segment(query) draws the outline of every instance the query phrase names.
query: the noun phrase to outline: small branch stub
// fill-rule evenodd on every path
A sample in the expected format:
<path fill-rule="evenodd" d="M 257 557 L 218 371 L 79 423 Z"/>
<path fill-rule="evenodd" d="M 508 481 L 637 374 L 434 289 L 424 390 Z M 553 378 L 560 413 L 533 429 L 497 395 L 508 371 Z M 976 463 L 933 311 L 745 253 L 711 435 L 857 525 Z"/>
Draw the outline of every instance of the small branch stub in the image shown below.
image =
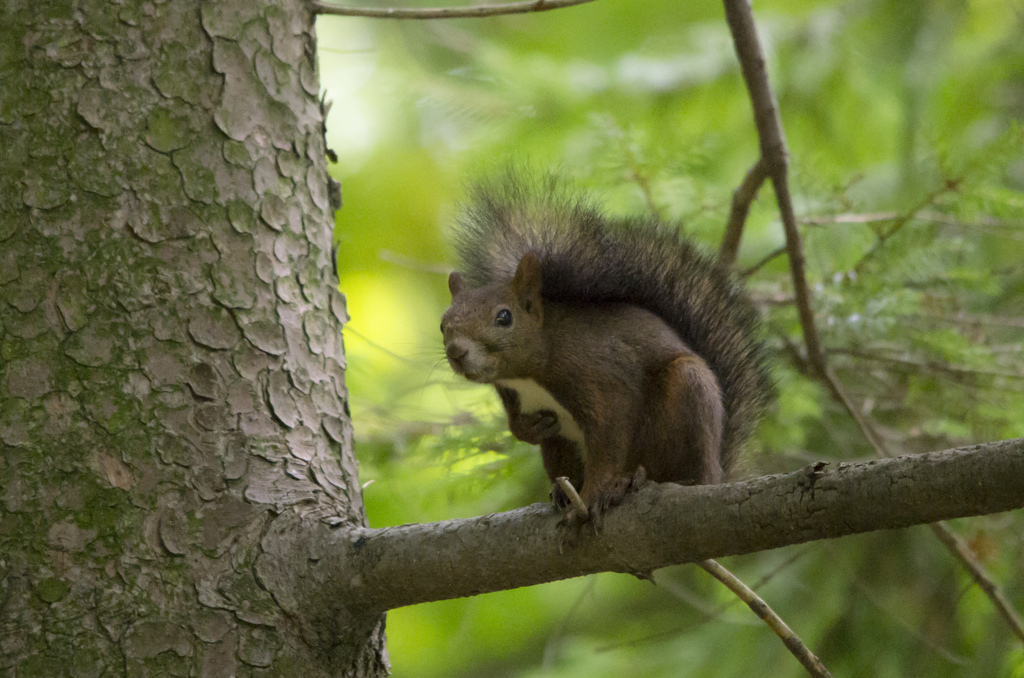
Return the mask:
<path fill-rule="evenodd" d="M 719 253 L 719 258 L 722 263 L 728 266 L 732 266 L 736 259 L 744 226 L 750 207 L 762 185 L 768 176 L 768 167 L 763 158 L 759 159 L 746 174 L 740 186 L 734 191 L 729 219 Z"/>
<path fill-rule="evenodd" d="M 570 502 L 577 511 L 580 520 L 585 521 L 589 518 L 589 512 L 586 505 L 581 498 L 567 477 L 561 476 L 556 478 L 556 482 L 569 499 Z"/>

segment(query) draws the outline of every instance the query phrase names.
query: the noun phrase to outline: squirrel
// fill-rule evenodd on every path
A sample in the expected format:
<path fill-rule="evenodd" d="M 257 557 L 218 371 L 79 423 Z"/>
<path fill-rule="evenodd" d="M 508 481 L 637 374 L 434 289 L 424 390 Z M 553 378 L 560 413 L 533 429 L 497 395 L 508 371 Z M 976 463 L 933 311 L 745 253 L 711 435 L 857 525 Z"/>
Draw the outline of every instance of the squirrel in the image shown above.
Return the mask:
<path fill-rule="evenodd" d="M 568 477 L 588 510 L 576 512 L 556 483 L 551 496 L 570 522 L 582 522 L 621 502 L 626 493 L 646 480 L 706 485 L 721 482 L 775 393 L 757 312 L 727 268 L 702 252 L 675 229 L 650 218 L 609 218 L 553 175 L 530 179 L 510 169 L 501 177 L 476 184 L 453 236 L 462 267 L 447 280 L 453 301 L 441 321 L 446 357 L 454 372 L 473 382 L 494 385 L 504 406 L 513 436 L 539 446 L 549 478 Z"/>

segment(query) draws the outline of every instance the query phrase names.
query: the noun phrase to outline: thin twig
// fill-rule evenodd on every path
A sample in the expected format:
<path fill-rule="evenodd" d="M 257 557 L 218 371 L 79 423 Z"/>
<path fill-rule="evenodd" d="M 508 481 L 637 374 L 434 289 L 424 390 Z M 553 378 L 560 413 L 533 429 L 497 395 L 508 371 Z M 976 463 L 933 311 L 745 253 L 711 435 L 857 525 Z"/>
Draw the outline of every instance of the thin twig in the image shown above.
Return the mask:
<path fill-rule="evenodd" d="M 896 234 L 920 212 L 926 207 L 933 204 L 940 197 L 947 192 L 957 190 L 961 183 L 961 179 L 955 178 L 944 180 L 942 185 L 938 187 L 925 196 L 919 203 L 899 217 L 888 230 L 878 235 L 878 239 L 875 243 L 859 260 L 853 267 L 854 271 L 860 273 L 866 262 L 884 247 L 885 243 Z"/>
<path fill-rule="evenodd" d="M 1004 618 L 1014 633 L 1024 642 L 1024 624 L 1020 616 L 1003 594 L 991 576 L 966 545 L 941 521 L 930 525 L 937 537 L 959 561 Z M 857 423 L 879 457 L 892 457 L 891 453 L 866 416 L 855 407 L 835 374 L 828 370 L 825 376 L 825 381 L 834 395 L 845 407 Z"/>
<path fill-rule="evenodd" d="M 1024 373 L 982 369 L 951 365 L 935 361 L 918 361 L 896 356 L 890 356 L 871 352 L 845 348 L 831 348 L 830 352 L 848 355 L 852 357 L 906 366 L 914 369 L 945 373 L 963 376 L 983 376 L 1000 377 L 1012 379 L 1024 379 Z"/>
<path fill-rule="evenodd" d="M 788 150 L 775 96 L 768 79 L 765 57 L 758 38 L 750 0 L 724 0 L 726 16 L 753 108 L 762 157 L 772 182 L 785 234 L 796 301 L 809 361 L 816 372 L 825 372 L 825 359 L 814 320 L 806 274 L 804 254 L 788 184 Z"/>
<path fill-rule="evenodd" d="M 422 20 L 460 18 L 473 18 L 546 11 L 592 2 L 594 0 L 532 0 L 525 2 L 517 2 L 447 8 L 386 8 L 346 7 L 313 0 L 311 6 L 316 14 L 395 19 L 417 19 Z"/>
<path fill-rule="evenodd" d="M 750 300 L 757 306 L 762 306 L 766 307 L 775 306 L 789 306 L 794 304 L 795 300 L 793 296 L 782 291 L 766 292 L 753 291 L 749 293 Z"/>
<path fill-rule="evenodd" d="M 1024 221 L 1018 221 L 1002 219 L 990 216 L 981 216 L 969 222 L 944 213 L 928 210 L 922 210 L 915 214 L 916 218 L 945 225 L 966 228 L 983 228 L 1017 230 L 1024 229 Z M 813 215 L 802 217 L 801 222 L 808 225 L 819 226 L 825 226 L 837 224 L 870 224 L 901 219 L 902 213 L 894 211 L 871 213 L 840 213 L 829 215 Z"/>
<path fill-rule="evenodd" d="M 744 278 L 751 276 L 771 261 L 785 253 L 787 250 L 786 246 L 780 246 L 768 254 L 755 264 L 748 268 L 741 271 L 740 275 Z"/>
<path fill-rule="evenodd" d="M 652 189 L 649 179 L 643 170 L 638 168 L 637 164 L 631 154 L 630 160 L 632 165 L 629 170 L 629 177 L 639 188 L 644 198 L 648 211 L 660 222 L 664 222 L 664 216 L 662 211 L 658 206 L 654 198 Z"/>
<path fill-rule="evenodd" d="M 866 213 L 845 213 L 830 215 L 812 215 L 802 217 L 801 222 L 807 225 L 816 226 L 824 226 L 836 224 L 869 224 L 895 220 L 901 217 L 900 212 L 890 211 L 888 212 Z"/>
<path fill-rule="evenodd" d="M 955 228 L 984 233 L 992 237 L 1024 241 L 1023 237 L 1014 232 L 1024 227 L 1021 223 L 997 219 L 990 217 L 983 217 L 973 221 L 964 221 L 940 212 L 923 210 L 914 214 L 914 219 L 927 223 L 935 223 Z M 902 215 L 897 212 L 881 212 L 877 213 L 845 213 L 828 216 L 820 216 L 803 217 L 802 223 L 815 226 L 829 226 L 841 224 L 858 225 L 872 224 L 901 219 Z"/>
<path fill-rule="evenodd" d="M 413 271 L 447 276 L 453 271 L 452 267 L 444 264 L 434 264 L 421 261 L 398 253 L 387 249 L 380 249 L 378 252 L 378 258 L 382 261 L 398 265 Z"/>
<path fill-rule="evenodd" d="M 712 602 L 701 597 L 701 595 L 671 578 L 662 577 L 657 580 L 657 586 L 678 600 L 694 609 L 698 614 L 702 624 L 714 620 L 719 620 L 724 623 L 747 626 L 760 626 L 762 622 L 743 613 L 732 618 L 724 618 L 722 613 L 739 601 L 737 597 L 732 597 L 723 604 L 715 606 Z M 677 627 L 677 633 L 683 633 L 683 627 Z"/>
<path fill-rule="evenodd" d="M 813 677 L 831 677 L 830 673 L 821 662 L 800 639 L 768 605 L 740 580 L 714 560 L 700 561 L 699 566 L 721 582 L 749 606 L 751 610 L 775 632 L 789 650 L 800 662 Z"/>
<path fill-rule="evenodd" d="M 970 659 L 955 653 L 933 642 L 912 625 L 890 609 L 884 600 L 853 571 L 845 564 L 837 549 L 831 544 L 826 543 L 823 546 L 836 566 L 842 570 L 845 577 L 850 580 L 865 599 L 893 621 L 919 642 L 947 662 L 961 666 L 966 666 L 970 664 Z"/>
<path fill-rule="evenodd" d="M 556 482 L 568 498 L 570 502 L 576 510 L 580 519 L 586 521 L 589 517 L 589 512 L 587 507 L 567 477 L 563 476 L 555 478 Z"/>
<path fill-rule="evenodd" d="M 371 339 L 357 330 L 349 323 L 344 326 L 343 333 L 346 335 L 352 335 L 363 341 L 371 347 L 399 361 L 415 367 L 421 367 L 421 364 L 405 356 L 396 353 Z"/>
<path fill-rule="evenodd" d="M 832 215 L 819 215 L 805 216 L 800 219 L 802 224 L 821 227 L 842 224 L 865 225 L 896 220 L 900 226 L 915 218 L 958 228 L 986 230 L 990 235 L 1018 240 L 1013 234 L 995 232 L 991 229 L 1004 228 L 1008 230 L 1023 227 L 1013 222 L 990 219 L 982 219 L 976 222 L 964 222 L 940 213 L 916 208 L 907 214 L 893 211 L 870 213 L 844 213 Z M 740 273 L 741 277 L 748 277 L 785 252 L 786 247 L 780 247 L 770 253 L 758 262 Z M 723 238 L 723 251 L 727 242 Z M 726 237 L 729 237 L 728 227 Z M 887 233 L 893 233 L 892 229 Z"/>
<path fill-rule="evenodd" d="M 953 315 L 930 313 L 906 314 L 902 317 L 927 319 L 932 321 L 971 325 L 986 325 L 1009 328 L 1024 328 L 1024 318 L 986 315 L 968 315 L 961 313 Z"/>
<path fill-rule="evenodd" d="M 696 593 L 691 596 L 682 594 L 677 583 L 675 588 L 664 578 L 660 578 L 658 582 L 659 586 L 695 609 L 701 616 L 701 624 L 717 619 L 740 599 L 732 598 L 712 609 L 696 598 Z M 629 640 L 601 646 L 596 649 L 597 652 L 604 652 L 621 648 L 637 646 L 645 643 L 665 641 L 678 636 L 691 630 L 695 623 L 680 624 L 674 628 L 643 636 Z M 810 546 L 796 551 L 789 557 L 760 578 L 751 588 L 756 591 L 760 589 L 768 583 L 776 576 L 812 550 Z M 743 623 L 736 620 L 737 624 Z"/>
<path fill-rule="evenodd" d="M 733 193 L 730 215 L 725 231 L 719 253 L 719 259 L 724 265 L 731 266 L 734 262 L 737 255 L 745 223 L 750 207 L 760 188 L 768 176 L 767 166 L 762 157 L 748 171 L 743 180 Z"/>
<path fill-rule="evenodd" d="M 835 373 L 830 369 L 825 372 L 823 380 L 835 399 L 841 403 L 858 425 L 866 439 L 875 450 L 877 455 L 883 457 L 891 457 L 892 455 L 870 421 L 859 408 L 857 408 L 847 394 L 845 389 Z"/>
<path fill-rule="evenodd" d="M 554 662 L 556 646 L 561 639 L 565 636 L 569 628 L 570 620 L 578 611 L 585 599 L 592 594 L 595 587 L 596 577 L 591 576 L 587 578 L 585 585 L 570 608 L 563 617 L 559 625 L 548 637 L 543 650 L 541 665 L 541 669 L 550 669 Z"/>
<path fill-rule="evenodd" d="M 953 532 L 943 523 L 934 523 L 929 525 L 938 538 L 958 559 L 982 591 L 995 603 L 998 610 L 1016 635 L 1024 642 L 1024 621 L 1004 595 L 998 585 L 981 564 L 968 544 L 958 535 Z"/>

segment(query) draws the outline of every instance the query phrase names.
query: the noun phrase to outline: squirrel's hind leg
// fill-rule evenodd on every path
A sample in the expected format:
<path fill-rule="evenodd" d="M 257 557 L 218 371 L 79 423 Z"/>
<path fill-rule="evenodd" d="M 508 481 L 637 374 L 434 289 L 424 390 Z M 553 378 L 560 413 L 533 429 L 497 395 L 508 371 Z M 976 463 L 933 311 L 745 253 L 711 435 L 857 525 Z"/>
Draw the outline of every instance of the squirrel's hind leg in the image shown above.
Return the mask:
<path fill-rule="evenodd" d="M 602 410 L 594 413 L 584 430 L 587 430 L 585 470 L 582 487 L 578 486 L 580 497 L 588 509 L 589 517 L 580 516 L 575 509 L 569 508 L 566 513 L 566 522 L 578 524 L 590 520 L 596 529 L 600 528 L 604 512 L 611 507 L 620 504 L 627 494 L 644 480 L 643 473 L 635 480 L 636 465 L 630 465 L 632 437 L 637 414 L 629 409 L 628 404 L 611 397 L 604 402 Z"/>
<path fill-rule="evenodd" d="M 721 455 L 724 409 L 720 389 L 715 375 L 701 358 L 691 353 L 677 357 L 660 370 L 649 383 L 645 410 L 633 449 L 637 455 L 636 463 L 645 467 L 650 478 L 658 482 L 676 482 L 686 484 L 713 484 L 723 481 Z"/>

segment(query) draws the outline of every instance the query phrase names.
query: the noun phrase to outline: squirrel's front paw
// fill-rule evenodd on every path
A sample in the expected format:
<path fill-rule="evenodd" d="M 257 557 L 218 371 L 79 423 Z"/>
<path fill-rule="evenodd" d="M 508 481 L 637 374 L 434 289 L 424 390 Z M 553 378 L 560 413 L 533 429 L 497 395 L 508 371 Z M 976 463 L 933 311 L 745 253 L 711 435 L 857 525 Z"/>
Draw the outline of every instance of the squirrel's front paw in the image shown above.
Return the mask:
<path fill-rule="evenodd" d="M 531 413 L 521 413 L 509 420 L 509 429 L 518 440 L 532 444 L 539 444 L 544 440 L 556 436 L 560 431 L 560 426 L 557 415 L 551 410 L 539 410 Z"/>
<path fill-rule="evenodd" d="M 640 488 L 647 482 L 645 469 L 641 465 L 630 475 L 613 475 L 601 483 L 585 484 L 579 496 L 582 504 L 586 507 L 586 511 L 565 497 L 566 512 L 564 518 L 565 523 L 579 525 L 590 520 L 596 530 L 600 529 L 604 513 L 611 507 L 620 504 L 627 494 Z"/>

